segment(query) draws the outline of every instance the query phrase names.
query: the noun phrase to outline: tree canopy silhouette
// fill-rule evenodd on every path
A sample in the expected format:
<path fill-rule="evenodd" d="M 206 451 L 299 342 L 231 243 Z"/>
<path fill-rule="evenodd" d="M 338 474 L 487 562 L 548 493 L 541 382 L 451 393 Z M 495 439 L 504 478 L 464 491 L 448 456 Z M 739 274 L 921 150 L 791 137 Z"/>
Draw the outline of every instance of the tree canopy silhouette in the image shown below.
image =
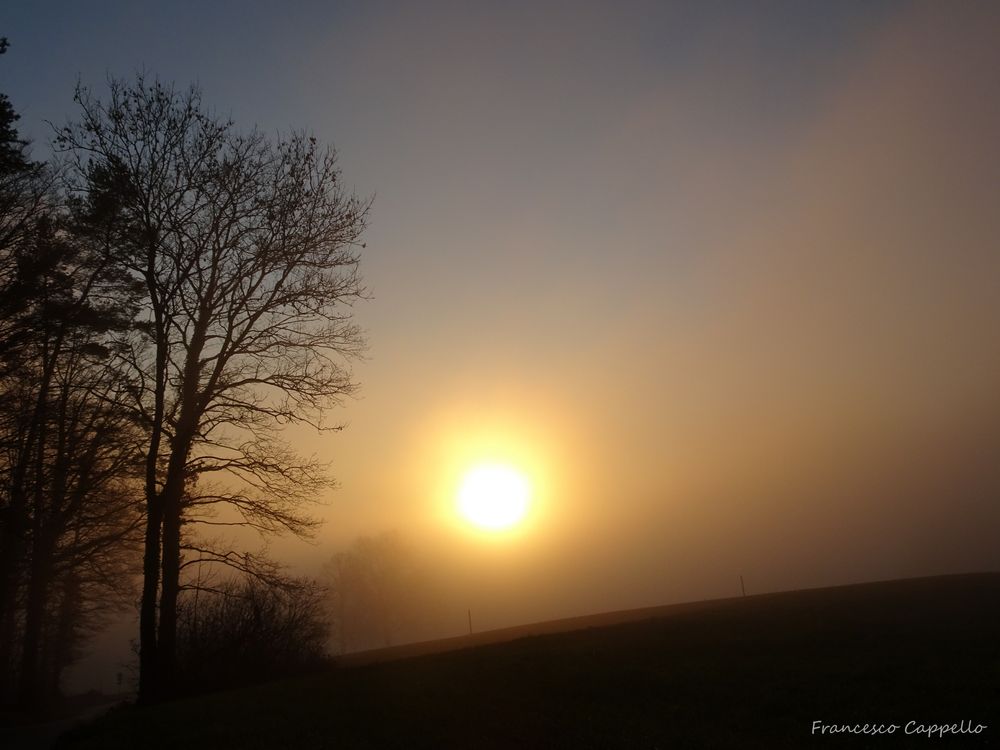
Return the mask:
<path fill-rule="evenodd" d="M 0 701 L 16 698 L 23 708 L 34 709 L 58 694 L 60 674 L 77 656 L 83 636 L 127 597 L 139 515 L 134 486 L 139 430 L 123 407 L 127 382 L 111 363 L 113 342 L 130 327 L 133 313 L 131 284 L 78 231 L 55 184 L 53 169 L 30 158 L 27 144 L 15 131 L 17 116 L 6 97 L 0 96 L 0 475 Z"/>
<path fill-rule="evenodd" d="M 132 382 L 129 405 L 143 429 L 145 527 L 142 601 L 140 615 L 140 700 L 152 700 L 174 691 L 178 593 L 182 584 L 184 526 L 220 508 L 260 531 L 308 532 L 313 523 L 301 505 L 331 483 L 320 461 L 298 455 L 281 439 L 281 427 L 295 422 L 330 430 L 323 413 L 355 389 L 348 363 L 363 352 L 364 340 L 352 317 L 352 304 L 366 296 L 357 269 L 370 204 L 343 188 L 334 153 L 302 133 L 275 142 L 255 130 L 245 133 L 206 112 L 198 89 L 179 90 L 139 75 L 133 83 L 111 80 L 106 100 L 78 87 L 79 118 L 58 131 L 57 146 L 66 156 L 71 189 L 79 196 L 79 216 L 107 260 L 141 288 L 137 323 L 113 356 Z M 201 560 L 238 567 L 247 559 L 224 549 L 187 543 Z"/>

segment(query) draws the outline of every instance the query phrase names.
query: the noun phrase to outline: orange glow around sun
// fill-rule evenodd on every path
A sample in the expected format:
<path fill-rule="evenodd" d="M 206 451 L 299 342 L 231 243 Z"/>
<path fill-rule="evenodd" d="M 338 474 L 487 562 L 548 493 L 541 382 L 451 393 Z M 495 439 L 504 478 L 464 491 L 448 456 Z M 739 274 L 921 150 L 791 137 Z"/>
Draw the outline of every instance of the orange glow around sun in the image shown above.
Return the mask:
<path fill-rule="evenodd" d="M 564 495 L 564 453 L 567 442 L 563 435 L 561 414 L 547 405 L 537 406 L 522 398 L 523 405 L 503 403 L 504 409 L 488 410 L 459 401 L 438 411 L 420 430 L 414 453 L 414 474 L 425 482 L 428 515 L 424 517 L 438 529 L 456 533 L 468 541 L 526 542 L 550 539 L 561 505 L 553 500 Z"/>

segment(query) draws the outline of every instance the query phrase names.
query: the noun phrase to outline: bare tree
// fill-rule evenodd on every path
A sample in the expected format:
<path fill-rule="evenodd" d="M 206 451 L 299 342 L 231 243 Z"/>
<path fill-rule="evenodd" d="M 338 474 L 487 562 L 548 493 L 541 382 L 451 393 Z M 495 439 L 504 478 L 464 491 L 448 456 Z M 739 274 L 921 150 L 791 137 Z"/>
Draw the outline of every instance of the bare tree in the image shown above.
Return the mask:
<path fill-rule="evenodd" d="M 27 142 L 19 137 L 16 127 L 18 116 L 7 96 L 0 93 L 0 382 L 5 383 L 9 375 L 18 369 L 20 352 L 31 332 L 26 320 L 30 310 L 33 291 L 31 280 L 23 273 L 22 264 L 34 242 L 37 227 L 50 213 L 48 200 L 52 174 L 44 164 L 31 160 Z M 27 499 L 23 489 L 27 466 L 26 453 L 20 453 L 21 463 L 12 462 L 14 448 L 9 434 L 0 439 L 4 462 L 0 484 L 0 674 L 11 675 L 15 625 L 25 535 L 27 531 Z M 8 50 L 7 38 L 0 38 L 0 56 Z M 33 443 L 34 434 L 25 436 L 21 443 Z"/>
<path fill-rule="evenodd" d="M 115 375 L 88 350 L 78 345 L 66 347 L 47 394 L 48 408 L 33 469 L 30 498 L 30 526 L 25 585 L 24 626 L 19 674 L 21 704 L 33 707 L 47 698 L 43 664 L 43 649 L 63 649 L 45 641 L 46 625 L 56 598 L 61 598 L 62 635 L 72 640 L 94 620 L 84 616 L 84 610 L 96 601 L 108 603 L 107 594 L 117 594 L 130 588 L 130 568 L 136 552 L 136 534 L 141 517 L 135 498 L 136 481 L 137 431 L 120 405 L 121 391 Z M 64 659 L 55 659 L 48 667 L 59 672 L 65 665 Z"/>
<path fill-rule="evenodd" d="M 8 699 L 16 690 L 22 707 L 34 708 L 57 691 L 59 675 L 78 650 L 82 634 L 99 619 L 84 614 L 128 588 L 127 566 L 134 551 L 127 542 L 140 516 L 129 481 L 134 474 L 138 431 L 121 406 L 126 384 L 109 362 L 112 339 L 130 324 L 129 285 L 77 233 L 53 185 L 49 168 L 28 159 L 25 143 L 18 139 L 12 123 L 17 119 L 5 97 L 0 99 L 0 420 L 0 694 Z"/>
<path fill-rule="evenodd" d="M 85 567 L 100 559 L 117 570 L 129 555 L 128 540 L 140 517 L 133 490 L 139 433 L 123 405 L 127 383 L 108 365 L 110 336 L 129 323 L 129 307 L 115 279 L 106 275 L 104 266 L 54 217 L 35 228 L 31 247 L 19 251 L 19 271 L 33 287 L 18 325 L 23 329 L 15 369 L 4 378 L 0 392 L 0 475 L 3 479 L 6 509 L 12 512 L 5 522 L 17 544 L 18 562 L 9 570 L 22 594 L 12 602 L 21 612 L 20 654 L 16 671 L 8 655 L 6 675 L 18 673 L 20 701 L 25 707 L 34 707 L 44 698 L 43 649 L 52 650 L 44 635 L 60 577 L 67 573 L 82 578 Z M 105 579 L 95 585 L 75 588 L 81 610 L 101 588 L 126 587 L 127 581 Z M 58 658 L 49 666 L 62 668 Z"/>
<path fill-rule="evenodd" d="M 322 663 L 328 627 L 324 616 L 322 591 L 313 581 L 286 578 L 281 586 L 275 586 L 252 577 L 229 576 L 201 590 L 201 596 L 185 598 L 179 610 L 178 647 L 178 669 L 186 680 L 202 689 L 211 689 L 264 680 L 314 667 Z"/>
<path fill-rule="evenodd" d="M 299 507 L 328 483 L 322 464 L 294 454 L 281 440 L 280 427 L 296 422 L 324 429 L 323 412 L 355 389 L 346 362 L 363 351 L 362 335 L 352 321 L 351 304 L 365 295 L 356 267 L 369 205 L 343 190 L 333 151 L 320 149 L 314 138 L 298 134 L 275 144 L 256 131 L 244 134 L 205 113 L 198 90 L 181 91 L 139 77 L 133 85 L 112 80 L 107 101 L 79 88 L 80 119 L 60 130 L 57 141 L 68 156 L 75 189 L 88 198 L 95 235 L 104 235 L 107 256 L 144 287 L 144 316 L 120 363 L 136 376 L 133 406 L 145 426 L 145 496 L 147 513 L 143 595 L 140 616 L 140 699 L 149 700 L 172 691 L 183 525 L 211 504 L 229 506 L 240 520 L 262 529 L 307 533 L 310 523 Z M 215 477 L 213 492 L 198 492 L 199 479 Z"/>

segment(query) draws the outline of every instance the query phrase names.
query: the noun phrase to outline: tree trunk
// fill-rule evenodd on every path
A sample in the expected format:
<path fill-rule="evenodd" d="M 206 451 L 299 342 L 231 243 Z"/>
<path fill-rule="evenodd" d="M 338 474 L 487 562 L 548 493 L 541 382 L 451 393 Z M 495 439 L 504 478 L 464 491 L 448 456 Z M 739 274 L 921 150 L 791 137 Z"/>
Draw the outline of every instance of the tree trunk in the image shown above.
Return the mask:
<path fill-rule="evenodd" d="M 175 675 L 177 615 L 177 603 L 179 590 L 181 505 L 180 492 L 167 494 L 165 491 L 163 514 L 162 587 L 159 616 L 158 645 L 158 679 L 162 695 L 167 698 L 176 692 Z"/>
<path fill-rule="evenodd" d="M 163 536 L 162 559 L 162 588 L 160 599 L 158 636 L 158 681 L 162 696 L 170 696 L 176 691 L 175 674 L 177 615 L 177 602 L 180 588 L 181 542 L 182 507 L 186 478 L 185 473 L 188 456 L 193 438 L 192 419 L 182 412 L 167 468 L 166 479 L 160 498 L 161 503 Z"/>
<path fill-rule="evenodd" d="M 19 703 L 23 709 L 33 709 L 38 707 L 41 699 L 41 682 L 39 678 L 39 658 L 50 579 L 51 544 L 45 536 L 40 524 L 36 523 L 27 592 L 18 692 Z"/>
<path fill-rule="evenodd" d="M 14 673 L 17 599 L 19 595 L 23 539 L 18 531 L 25 526 L 23 508 L 12 502 L 3 512 L 3 516 L 0 520 L 0 701 L 12 696 L 14 688 L 12 677 Z"/>
<path fill-rule="evenodd" d="M 146 279 L 153 303 L 156 337 L 156 354 L 154 400 L 154 412 L 149 445 L 146 451 L 145 464 L 144 491 L 146 503 L 146 521 L 143 564 L 143 584 L 140 611 L 138 703 L 143 704 L 155 703 L 159 695 L 159 656 L 157 652 L 157 604 L 160 577 L 163 509 L 161 494 L 158 489 L 157 476 L 165 412 L 166 368 L 166 339 L 163 311 L 158 301 L 154 279 L 156 251 L 154 242 L 148 250 Z"/>
<path fill-rule="evenodd" d="M 63 575 L 61 600 L 47 649 L 49 655 L 46 678 L 46 698 L 54 702 L 61 696 L 61 678 L 65 668 L 71 664 L 79 633 L 77 625 L 81 603 L 81 591 L 79 578 L 73 570 Z"/>
<path fill-rule="evenodd" d="M 34 407 L 27 416 L 28 428 L 10 473 L 8 503 L 0 527 L 0 669 L 9 676 L 13 671 L 17 601 L 19 592 L 23 584 L 23 572 L 22 561 L 31 524 L 29 515 L 28 482 L 29 467 L 35 455 L 36 446 L 39 441 L 40 424 L 44 414 L 45 400 L 51 376 L 51 367 L 47 366 L 43 372 L 41 383 Z M 41 463 L 43 459 L 39 455 L 36 460 Z"/>
<path fill-rule="evenodd" d="M 161 551 L 162 506 L 160 498 L 155 495 L 147 498 L 147 510 L 143 565 L 143 586 L 140 610 L 139 687 L 138 701 L 145 704 L 155 702 L 159 694 L 157 639 L 157 597 L 159 586 Z"/>
<path fill-rule="evenodd" d="M 207 309 L 201 308 L 186 354 L 181 391 L 181 405 L 176 431 L 171 442 L 171 451 L 167 467 L 163 491 L 161 495 L 163 518 L 162 583 L 158 639 L 160 682 L 164 695 L 172 695 L 176 690 L 175 676 L 176 654 L 177 605 L 180 585 L 182 507 L 187 477 L 187 463 L 202 411 L 199 387 L 202 365 L 200 358 L 205 343 L 209 317 Z"/>
<path fill-rule="evenodd" d="M 14 697 L 16 684 L 14 678 L 16 671 L 14 667 L 15 657 L 15 652 L 14 648 L 17 634 L 17 626 L 15 614 L 15 607 L 19 590 L 19 582 L 16 574 L 17 566 L 11 562 L 9 567 L 0 568 L 0 575 L 4 579 L 2 596 L 6 602 L 0 611 L 0 703 Z M 7 561 L 3 560 L 0 565 L 7 566 Z"/>

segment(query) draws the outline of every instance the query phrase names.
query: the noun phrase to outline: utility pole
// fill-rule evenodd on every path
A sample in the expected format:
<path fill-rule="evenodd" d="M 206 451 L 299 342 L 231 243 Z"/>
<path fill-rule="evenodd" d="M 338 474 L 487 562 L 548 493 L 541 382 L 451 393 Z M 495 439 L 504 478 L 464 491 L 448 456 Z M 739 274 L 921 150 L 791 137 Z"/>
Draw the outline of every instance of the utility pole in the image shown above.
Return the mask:
<path fill-rule="evenodd" d="M 740 579 L 742 594 L 743 597 L 746 597 L 746 593 L 743 576 L 741 575 L 740 574 Z"/>
<path fill-rule="evenodd" d="M 471 607 L 468 611 L 468 621 L 469 633 L 471 636 L 472 632 Z"/>

